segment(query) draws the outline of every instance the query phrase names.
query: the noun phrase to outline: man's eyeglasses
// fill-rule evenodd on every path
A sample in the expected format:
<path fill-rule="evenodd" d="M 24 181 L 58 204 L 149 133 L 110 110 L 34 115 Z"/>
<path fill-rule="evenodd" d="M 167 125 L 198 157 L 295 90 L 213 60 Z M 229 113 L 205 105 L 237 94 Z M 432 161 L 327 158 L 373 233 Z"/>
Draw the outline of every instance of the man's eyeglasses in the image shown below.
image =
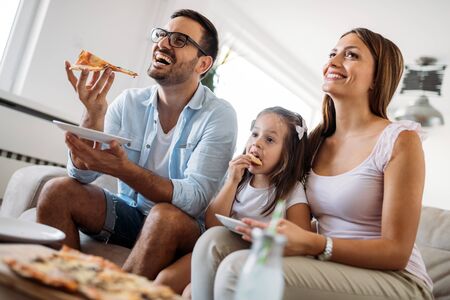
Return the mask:
<path fill-rule="evenodd" d="M 187 35 L 179 32 L 170 32 L 160 28 L 154 28 L 151 33 L 151 38 L 154 43 L 157 43 L 163 39 L 163 38 L 168 37 L 169 42 L 170 46 L 174 47 L 175 48 L 181 48 L 185 47 L 188 42 L 189 42 L 197 48 L 204 56 L 208 56 L 206 52 L 202 49 L 200 45 Z"/>

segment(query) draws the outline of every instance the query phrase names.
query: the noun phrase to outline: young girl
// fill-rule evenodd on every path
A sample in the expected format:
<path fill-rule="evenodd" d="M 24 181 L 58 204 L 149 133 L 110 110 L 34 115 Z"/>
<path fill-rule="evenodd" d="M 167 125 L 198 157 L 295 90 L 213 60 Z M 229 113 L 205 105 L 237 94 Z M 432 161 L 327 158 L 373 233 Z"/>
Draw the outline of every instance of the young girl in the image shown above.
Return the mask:
<path fill-rule="evenodd" d="M 239 219 L 249 217 L 265 222 L 269 221 L 277 200 L 282 199 L 286 201 L 286 206 L 285 218 L 306 230 L 310 230 L 310 213 L 302 183 L 305 177 L 305 157 L 307 133 L 305 122 L 301 116 L 281 107 L 271 107 L 260 112 L 251 127 L 251 133 L 246 146 L 244 154 L 238 156 L 229 162 L 228 176 L 222 188 L 216 197 L 210 204 L 206 212 L 206 228 L 222 225 L 216 218 L 215 213 Z M 209 259 L 215 260 L 216 267 L 224 257 L 213 257 L 216 252 L 209 247 L 203 247 L 209 244 L 208 240 L 219 231 L 229 231 L 223 227 L 217 227 L 209 230 L 201 236 L 194 249 L 192 260 L 194 269 L 196 263 Z M 212 269 L 207 272 L 195 273 L 191 277 L 193 287 L 200 284 L 209 291 L 203 291 L 209 300 L 213 298 L 213 284 L 217 269 Z M 227 238 L 235 240 L 241 240 L 233 251 L 249 248 L 250 244 L 234 233 L 226 232 Z M 193 299 L 203 299 L 202 296 L 193 294 Z M 228 245 L 228 239 L 223 239 L 224 246 Z M 254 157 L 260 160 L 261 165 L 255 161 Z"/>
<path fill-rule="evenodd" d="M 301 116 L 281 107 L 273 107 L 266 109 L 259 113 L 256 120 L 252 123 L 250 136 L 247 142 L 244 154 L 238 156 L 229 163 L 228 175 L 224 185 L 207 209 L 205 222 L 207 229 L 221 224 L 214 215 L 218 214 L 228 216 L 238 219 L 248 217 L 258 220 L 268 222 L 277 200 L 281 199 L 286 200 L 286 218 L 295 222 L 302 227 L 310 227 L 309 210 L 302 182 L 305 176 L 305 163 L 304 156 L 306 149 L 306 127 Z"/>

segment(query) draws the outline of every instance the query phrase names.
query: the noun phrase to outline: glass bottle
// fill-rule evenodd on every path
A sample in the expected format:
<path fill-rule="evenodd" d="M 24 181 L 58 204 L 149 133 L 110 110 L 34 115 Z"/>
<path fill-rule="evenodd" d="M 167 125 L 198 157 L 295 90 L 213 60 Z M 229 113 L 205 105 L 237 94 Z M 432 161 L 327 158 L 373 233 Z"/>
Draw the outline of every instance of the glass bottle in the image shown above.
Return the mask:
<path fill-rule="evenodd" d="M 283 235 L 276 234 L 265 231 L 255 227 L 252 231 L 252 238 L 253 242 L 251 250 L 238 281 L 237 290 L 235 296 L 235 300 L 281 300 L 283 296 L 284 284 L 282 265 L 283 250 L 286 239 Z"/>

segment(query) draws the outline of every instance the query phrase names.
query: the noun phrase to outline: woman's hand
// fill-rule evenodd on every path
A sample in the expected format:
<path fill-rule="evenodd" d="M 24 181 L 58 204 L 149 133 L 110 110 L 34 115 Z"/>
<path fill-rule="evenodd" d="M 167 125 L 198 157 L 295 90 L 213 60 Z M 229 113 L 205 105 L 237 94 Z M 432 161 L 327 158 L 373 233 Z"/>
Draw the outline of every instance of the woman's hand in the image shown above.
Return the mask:
<path fill-rule="evenodd" d="M 307 255 L 316 255 L 322 252 L 325 247 L 326 242 L 326 238 L 324 236 L 305 230 L 293 223 L 285 219 L 281 219 L 277 226 L 277 232 L 280 234 L 285 235 L 287 240 L 285 245 L 284 252 L 284 256 Z"/>
<path fill-rule="evenodd" d="M 243 239 L 247 241 L 252 242 L 251 233 L 252 229 L 255 228 L 265 229 L 268 227 L 268 223 L 257 221 L 253 219 L 247 218 L 243 218 L 241 221 L 245 223 L 248 227 L 237 226 L 236 229 L 238 232 L 242 233 L 242 239 Z"/>
<path fill-rule="evenodd" d="M 295 224 L 285 219 L 281 219 L 278 223 L 276 230 L 280 234 L 284 235 L 287 239 L 284 250 L 284 256 L 307 255 L 318 255 L 325 247 L 326 240 L 324 236 L 313 233 L 303 229 Z M 268 224 L 247 218 L 241 220 L 250 227 L 243 227 L 239 226 L 235 229 L 243 234 L 242 238 L 247 241 L 251 242 L 251 230 L 256 227 L 263 229 L 267 228 Z"/>
<path fill-rule="evenodd" d="M 247 155 L 242 154 L 236 157 L 229 162 L 228 175 L 228 180 L 229 180 L 236 183 L 240 182 L 243 176 L 245 169 L 250 167 L 251 163 L 250 157 Z"/>

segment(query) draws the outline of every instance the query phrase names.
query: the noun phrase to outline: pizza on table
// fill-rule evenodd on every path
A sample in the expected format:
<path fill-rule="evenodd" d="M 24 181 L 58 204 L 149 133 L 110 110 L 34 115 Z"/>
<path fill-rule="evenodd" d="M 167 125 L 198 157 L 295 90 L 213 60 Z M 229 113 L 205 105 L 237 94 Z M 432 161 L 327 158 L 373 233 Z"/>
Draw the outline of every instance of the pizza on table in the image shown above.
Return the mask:
<path fill-rule="evenodd" d="M 44 285 L 74 294 L 78 294 L 88 299 L 103 300 L 101 299 L 122 300 L 140 299 L 145 300 L 170 300 L 181 299 L 168 287 L 154 284 L 146 278 L 141 276 L 125 272 L 120 267 L 105 259 L 97 256 L 85 254 L 65 246 L 60 251 L 47 255 L 39 256 L 32 259 L 22 260 L 10 258 L 5 258 L 4 261 L 9 268 L 15 273 L 22 277 L 39 282 Z"/>

